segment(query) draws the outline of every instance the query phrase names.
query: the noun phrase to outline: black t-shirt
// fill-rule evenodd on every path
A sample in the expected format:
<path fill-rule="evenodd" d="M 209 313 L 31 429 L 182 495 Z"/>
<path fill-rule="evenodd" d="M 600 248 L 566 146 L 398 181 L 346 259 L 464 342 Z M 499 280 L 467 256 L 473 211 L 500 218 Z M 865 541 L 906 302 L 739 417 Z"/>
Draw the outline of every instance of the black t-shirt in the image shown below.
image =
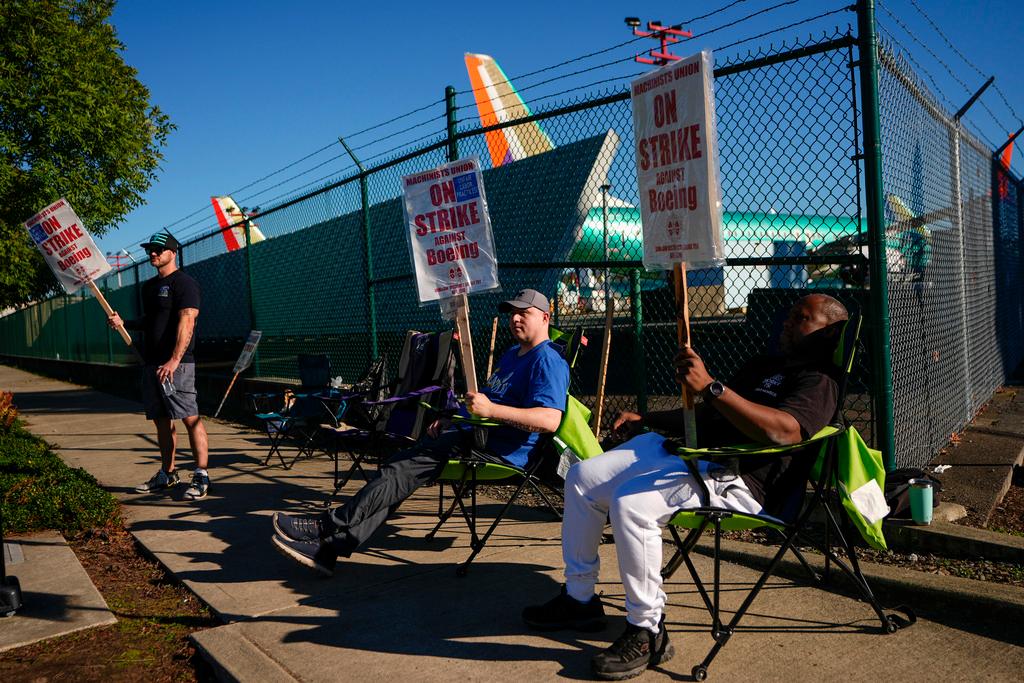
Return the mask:
<path fill-rule="evenodd" d="M 800 426 L 802 439 L 809 438 L 828 424 L 835 412 L 839 389 L 826 363 L 765 355 L 755 358 L 745 364 L 727 384 L 728 388 L 750 401 L 780 410 L 793 416 Z M 787 453 L 736 457 L 722 463 L 741 476 L 753 495 L 770 514 L 787 518 L 794 488 L 803 486 L 818 452 L 817 446 Z M 750 438 L 744 435 L 710 404 L 700 404 L 697 415 L 698 441 L 701 447 L 723 446 L 750 442 Z"/>
<path fill-rule="evenodd" d="M 176 270 L 165 278 L 155 277 L 145 282 L 142 287 L 144 346 L 144 357 L 147 364 L 158 365 L 165 363 L 170 359 L 176 343 L 179 312 L 186 308 L 200 309 L 200 288 L 195 280 L 180 270 Z M 195 339 L 194 333 L 181 360 L 181 362 L 194 362 L 193 354 Z"/>

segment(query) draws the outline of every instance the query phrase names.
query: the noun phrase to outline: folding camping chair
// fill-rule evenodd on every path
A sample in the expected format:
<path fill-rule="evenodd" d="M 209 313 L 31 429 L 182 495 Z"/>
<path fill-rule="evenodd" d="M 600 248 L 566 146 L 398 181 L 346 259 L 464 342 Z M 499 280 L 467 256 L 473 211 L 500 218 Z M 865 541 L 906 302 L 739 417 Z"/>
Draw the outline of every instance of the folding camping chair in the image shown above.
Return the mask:
<path fill-rule="evenodd" d="M 367 478 L 364 464 L 371 462 L 379 463 L 394 451 L 413 444 L 421 437 L 427 427 L 426 414 L 430 408 L 442 409 L 451 402 L 455 355 L 452 331 L 429 333 L 409 331 L 406 336 L 396 378 L 384 392 L 386 397 L 358 401 L 354 407 L 368 426 L 364 428 L 354 428 L 347 425 L 321 425 L 321 432 L 325 440 L 325 445 L 335 462 L 334 483 L 334 495 L 346 485 L 356 472 Z M 352 464 L 345 476 L 339 480 L 339 460 L 343 452 L 348 454 Z"/>
<path fill-rule="evenodd" d="M 890 633 L 913 624 L 916 619 L 911 609 L 903 607 L 892 608 L 905 614 L 886 613 L 873 593 L 859 566 L 852 542 L 830 504 L 840 492 L 848 499 L 848 486 L 839 464 L 840 448 L 845 436 L 856 433 L 844 419 L 843 406 L 861 324 L 860 316 L 856 315 L 844 324 L 832 357 L 839 383 L 838 403 L 832 422 L 813 437 L 798 444 L 768 447 L 760 445 L 700 449 L 678 448 L 674 451 L 685 460 L 693 477 L 704 489 L 705 499 L 709 498 L 707 488 L 697 471 L 697 459 L 718 456 L 734 458 L 787 452 L 805 448 L 821 449 L 809 479 L 814 491 L 808 498 L 804 481 L 792 494 L 793 505 L 783 519 L 763 514 L 747 514 L 714 507 L 704 507 L 676 512 L 668 525 L 677 550 L 661 572 L 664 579 L 669 579 L 681 565 L 685 564 L 712 619 L 711 633 L 715 643 L 703 661 L 692 668 L 692 675 L 697 681 L 705 680 L 712 660 L 731 637 L 752 603 L 787 552 L 792 552 L 817 584 L 827 580 L 833 563 L 843 571 L 878 617 L 883 632 Z M 720 609 L 720 548 L 722 531 L 758 529 L 770 529 L 782 535 L 782 545 L 726 626 L 722 624 Z M 697 572 L 689 555 L 708 526 L 714 528 L 713 581 L 711 597 Z M 795 544 L 799 537 L 801 543 L 815 547 L 825 556 L 824 578 L 816 575 Z M 825 535 L 823 542 L 807 533 L 812 514 L 824 515 Z M 876 527 L 873 535 L 863 529 L 863 519 L 858 527 L 868 542 L 877 543 L 881 536 L 879 519 L 872 522 Z M 833 549 L 833 537 L 846 557 L 846 562 Z M 689 529 L 685 539 L 680 538 L 677 528 Z M 848 500 L 843 507 L 849 512 Z"/>
<path fill-rule="evenodd" d="M 443 525 L 457 510 L 470 530 L 471 555 L 455 569 L 458 576 L 465 576 L 470 565 L 526 487 L 533 490 L 559 520 L 561 515 L 540 486 L 544 483 L 538 475 L 549 454 L 561 454 L 568 448 L 579 460 L 601 453 L 601 448 L 587 424 L 591 411 L 569 394 L 566 409 L 559 428 L 555 434 L 541 436 L 549 442 L 537 450 L 542 454 L 533 458 L 523 467 L 517 467 L 485 451 L 486 429 L 498 425 L 493 422 L 472 418 L 467 419 L 453 416 L 454 421 L 472 425 L 472 430 L 466 430 L 466 438 L 474 441 L 466 456 L 449 461 L 438 479 L 439 489 L 439 521 L 427 535 L 427 540 L 432 540 Z M 516 480 L 520 483 L 482 536 L 478 534 L 477 484 L 482 483 L 506 482 Z M 581 346 L 587 342 L 581 329 L 577 329 L 569 336 L 551 327 L 550 336 L 573 369 Z M 448 507 L 444 507 L 444 483 L 451 484 L 453 499 Z M 468 507 L 465 502 L 467 494 L 470 500 Z"/>
<path fill-rule="evenodd" d="M 269 439 L 269 449 L 263 464 L 267 465 L 275 455 L 285 469 L 290 469 L 300 457 L 314 455 L 318 425 L 325 420 L 337 421 L 348 405 L 342 400 L 333 410 L 320 396 L 330 390 L 330 361 L 328 356 L 323 354 L 299 354 L 297 358 L 300 386 L 295 390 L 280 392 L 247 394 L 256 419 L 260 421 Z M 298 451 L 290 462 L 286 461 L 281 449 L 289 444 Z"/>

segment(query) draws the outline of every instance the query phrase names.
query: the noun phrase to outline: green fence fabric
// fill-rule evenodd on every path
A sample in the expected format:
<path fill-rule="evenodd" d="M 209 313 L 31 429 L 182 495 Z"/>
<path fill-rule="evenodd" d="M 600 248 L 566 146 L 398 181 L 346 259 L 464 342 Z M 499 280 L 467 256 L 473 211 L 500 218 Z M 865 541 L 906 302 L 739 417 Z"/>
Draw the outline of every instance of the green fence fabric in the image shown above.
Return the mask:
<path fill-rule="evenodd" d="M 894 463 L 921 467 L 969 420 L 1024 357 L 1024 303 L 1021 291 L 1021 181 L 993 165 L 991 152 L 954 121 L 892 45 L 881 47 L 877 113 L 881 131 L 885 253 L 873 253 L 868 235 L 864 138 L 860 70 L 862 37 L 840 30 L 778 47 L 763 44 L 744 57 L 716 62 L 715 83 L 726 265 L 689 272 L 692 343 L 715 375 L 726 379 L 747 358 L 771 346 L 786 308 L 809 291 L 829 293 L 865 315 L 865 341 L 852 372 L 846 414 L 870 443 L 877 443 L 877 427 L 888 425 L 883 389 L 893 386 Z M 533 286 L 551 298 L 555 326 L 585 329 L 592 351 L 582 355 L 571 390 L 587 407 L 594 408 L 606 308 L 614 309 L 602 426 L 607 431 L 619 410 L 663 409 L 679 404 L 670 361 L 677 348 L 674 296 L 668 274 L 643 270 L 629 91 L 620 88 L 536 107 L 530 117 L 549 137 L 554 148 L 495 168 L 470 94 L 462 93 L 449 113 L 457 122 L 452 134 L 441 130 L 388 157 L 362 160 L 366 170 L 260 208 L 255 219 L 266 240 L 229 253 L 218 231 L 186 242 L 180 255 L 184 268 L 202 285 L 203 305 L 197 326 L 199 377 L 225 384 L 249 329 L 262 329 L 263 337 L 250 375 L 270 380 L 295 380 L 299 353 L 327 353 L 334 374 L 350 382 L 361 375 L 376 352 L 397 358 L 406 330 L 445 328 L 437 305 L 418 305 L 400 202 L 401 176 L 430 169 L 448 161 L 449 142 L 482 162 L 503 290 L 469 297 L 476 366 L 486 368 L 496 304 L 509 292 Z M 98 363 L 130 363 L 130 357 L 89 294 L 59 295 L 0 317 L 0 354 Z M 155 274 L 146 263 L 107 276 L 99 285 L 126 319 L 139 315 L 139 284 Z M 869 272 L 885 265 L 887 300 L 869 288 Z M 882 345 L 875 322 L 883 309 L 889 313 L 892 343 Z M 503 321 L 494 339 L 495 355 L 513 342 Z M 879 358 L 891 360 L 891 378 L 874 373 Z"/>

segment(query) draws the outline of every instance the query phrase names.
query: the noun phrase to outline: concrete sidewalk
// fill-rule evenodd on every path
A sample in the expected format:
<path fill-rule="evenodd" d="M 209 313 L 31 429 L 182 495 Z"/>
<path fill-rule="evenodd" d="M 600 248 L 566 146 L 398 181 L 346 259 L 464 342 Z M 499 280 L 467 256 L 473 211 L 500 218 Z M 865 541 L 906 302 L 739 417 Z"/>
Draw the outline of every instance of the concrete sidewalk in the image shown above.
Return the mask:
<path fill-rule="evenodd" d="M 19 578 L 23 604 L 15 615 L 0 620 L 0 652 L 50 638 L 98 626 L 116 623 L 116 619 L 73 552 L 60 534 L 50 531 L 5 538 L 4 547 L 7 574 Z"/>
<path fill-rule="evenodd" d="M 561 576 L 560 527 L 539 511 L 516 507 L 463 579 L 455 577 L 454 566 L 469 553 L 467 532 L 453 522 L 430 544 L 422 539 L 436 517 L 436 488 L 421 489 L 382 531 L 370 550 L 340 563 L 334 579 L 322 579 L 277 554 L 270 543 L 270 513 L 276 509 L 309 509 L 328 501 L 332 464 L 325 458 L 304 461 L 292 470 L 261 466 L 265 445 L 260 435 L 226 423 L 210 422 L 212 491 L 208 499 L 190 504 L 170 495 L 134 495 L 130 489 L 153 474 L 159 463 L 152 429 L 133 403 L 0 365 L 0 389 L 11 390 L 32 431 L 55 444 L 68 464 L 84 467 L 122 500 L 132 534 L 227 623 L 195 635 L 195 641 L 226 679 L 301 681 L 353 680 L 385 675 L 415 680 L 470 680 L 587 678 L 589 657 L 620 633 L 624 609 L 613 546 L 601 547 L 605 598 L 613 619 L 607 631 L 581 638 L 573 634 L 538 635 L 525 630 L 518 617 L 523 606 L 555 595 Z M 838 677 L 851 680 L 954 678 L 1017 680 L 1024 661 L 1024 635 L 1018 624 L 1024 609 L 1024 590 L 885 567 L 869 568 L 895 602 L 909 602 L 921 618 L 912 628 L 883 637 L 868 606 L 844 595 L 773 578 L 754 604 L 746 624 L 714 661 L 710 674 L 722 680 L 753 677 L 762 680 Z M 669 596 L 667 620 L 677 657 L 645 678 L 687 679 L 712 643 L 700 597 L 682 574 L 665 588 Z M 725 564 L 725 607 L 734 609 L 757 572 L 740 564 Z M 744 544 L 729 544 L 736 557 L 757 555 Z M 710 576 L 710 561 L 698 555 L 697 569 Z M 179 462 L 185 472 L 191 464 L 187 454 Z M 965 609 L 964 604 L 984 604 L 984 609 Z"/>

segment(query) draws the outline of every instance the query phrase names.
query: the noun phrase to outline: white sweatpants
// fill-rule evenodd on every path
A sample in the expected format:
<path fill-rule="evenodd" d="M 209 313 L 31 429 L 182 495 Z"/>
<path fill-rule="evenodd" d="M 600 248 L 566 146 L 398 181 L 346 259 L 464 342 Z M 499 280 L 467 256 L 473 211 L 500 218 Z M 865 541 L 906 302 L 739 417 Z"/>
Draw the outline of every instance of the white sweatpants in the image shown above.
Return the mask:
<path fill-rule="evenodd" d="M 664 437 L 655 433 L 646 433 L 630 440 L 616 449 L 573 465 L 566 478 L 562 541 L 567 593 L 576 600 L 586 602 L 593 596 L 600 569 L 598 550 L 607 514 L 611 518 L 619 567 L 626 598 L 627 622 L 656 632 L 666 600 L 662 587 L 662 529 L 677 510 L 703 505 L 701 488 L 691 477 L 683 460 L 671 454 L 662 447 Z M 711 504 L 740 512 L 760 513 L 762 509 L 740 477 L 710 477 L 707 472 L 721 467 L 700 461 L 699 471 L 711 494 Z"/>

